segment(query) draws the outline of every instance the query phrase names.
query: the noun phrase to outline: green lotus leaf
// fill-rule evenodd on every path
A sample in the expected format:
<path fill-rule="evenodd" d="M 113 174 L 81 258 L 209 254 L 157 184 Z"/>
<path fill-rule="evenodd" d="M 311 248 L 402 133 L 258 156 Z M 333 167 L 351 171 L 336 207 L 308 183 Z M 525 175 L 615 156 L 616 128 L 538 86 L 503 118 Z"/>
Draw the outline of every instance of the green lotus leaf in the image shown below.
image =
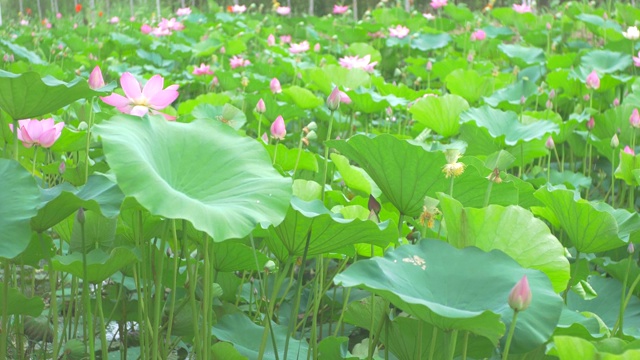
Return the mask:
<path fill-rule="evenodd" d="M 272 159 L 275 159 L 275 164 L 279 166 L 284 171 L 291 171 L 295 168 L 297 162 L 297 170 L 307 170 L 317 172 L 318 170 L 318 163 L 316 155 L 306 149 L 290 148 L 292 149 L 287 148 L 284 144 L 279 143 L 275 145 L 271 145 L 265 144 L 264 146 Z"/>
<path fill-rule="evenodd" d="M 4 39 L 0 39 L 0 44 L 5 46 L 14 54 L 18 57 L 23 58 L 32 64 L 43 65 L 47 65 L 48 63 L 42 59 L 39 55 L 32 51 L 27 49 L 24 47 Z"/>
<path fill-rule="evenodd" d="M 317 107 L 323 104 L 323 101 L 309 90 L 295 85 L 290 87 L 283 90 L 283 94 L 284 94 L 290 98 L 296 106 L 302 109 L 312 109 Z"/>
<path fill-rule="evenodd" d="M 22 74 L 16 74 L 0 70 L 0 108 L 8 113 L 14 120 L 32 118 L 53 112 L 79 99 L 89 98 L 109 94 L 108 87 L 100 90 L 91 90 L 86 79 L 78 78 L 68 83 L 49 76 L 41 78 L 39 74 L 34 72 L 26 72 Z"/>
<path fill-rule="evenodd" d="M 416 38 L 412 39 L 409 44 L 412 49 L 416 49 L 422 51 L 426 51 L 443 48 L 447 46 L 452 40 L 451 36 L 447 33 L 434 34 L 430 34 L 420 33 Z"/>
<path fill-rule="evenodd" d="M 519 81 L 504 88 L 498 90 L 488 97 L 483 98 L 486 104 L 496 107 L 503 102 L 507 102 L 514 105 L 519 104 L 523 98 L 525 99 L 533 95 L 538 91 L 538 87 L 535 81 L 525 80 L 519 80 Z"/>
<path fill-rule="evenodd" d="M 95 249 L 86 254 L 87 277 L 84 279 L 83 264 L 83 256 L 79 251 L 68 255 L 58 255 L 51 259 L 53 270 L 69 273 L 92 283 L 97 283 L 103 281 L 121 269 L 136 262 L 138 258 L 131 249 L 124 247 L 117 247 L 107 253 L 100 249 Z"/>
<path fill-rule="evenodd" d="M 461 118 L 462 122 L 473 122 L 479 127 L 486 129 L 493 138 L 498 139 L 504 138 L 504 143 L 511 146 L 515 145 L 522 141 L 527 142 L 536 139 L 543 139 L 550 133 L 556 133 L 560 131 L 558 125 L 550 121 L 543 120 L 527 124 L 519 122 L 517 114 L 511 111 L 504 112 L 485 105 L 480 108 L 473 108 L 461 114 Z"/>
<path fill-rule="evenodd" d="M 456 95 L 447 95 L 440 97 L 436 97 L 430 96 L 419 100 L 414 103 L 409 110 L 415 120 L 423 124 L 427 127 L 433 130 L 444 137 L 450 137 L 455 135 L 459 132 L 460 126 L 460 114 L 469 108 L 467 101 L 461 97 Z"/>
<path fill-rule="evenodd" d="M 494 205 L 479 209 L 469 208 L 463 208 L 461 203 L 446 195 L 440 194 L 439 198 L 447 229 L 447 241 L 455 247 L 460 248 L 474 246 L 486 251 L 501 250 L 515 260 L 523 267 L 542 271 L 549 277 L 556 292 L 560 292 L 566 289 L 570 276 L 570 268 L 569 263 L 564 254 L 564 248 L 557 238 L 553 236 L 545 223 L 535 218 L 531 212 L 516 206 L 505 207 Z"/>
<path fill-rule="evenodd" d="M 519 315 L 512 345 L 512 353 L 522 353 L 534 349 L 547 341 L 555 328 L 562 310 L 562 299 L 555 293 L 549 280 L 544 273 L 531 269 L 523 269 L 512 259 L 500 251 L 485 252 L 475 247 L 459 249 L 439 240 L 422 240 L 416 245 L 403 245 L 381 257 L 358 261 L 333 279 L 335 283 L 347 287 L 360 287 L 386 299 L 403 311 L 443 330 L 459 330 L 485 337 L 495 345 L 504 334 L 514 313 L 505 302 L 512 288 L 526 274 L 534 297 L 530 307 Z"/>
<path fill-rule="evenodd" d="M 262 271 L 265 264 L 269 259 L 260 251 L 256 251 L 250 247 L 240 243 L 232 241 L 228 241 L 220 243 L 213 243 L 213 252 L 214 256 L 212 260 L 214 269 L 218 272 L 251 271 Z"/>
<path fill-rule="evenodd" d="M 620 179 L 624 180 L 626 184 L 634 187 L 638 185 L 634 172 L 640 169 L 640 155 L 632 155 L 620 150 L 620 162 L 617 168 L 614 173 L 616 179 Z"/>
<path fill-rule="evenodd" d="M 39 189 L 32 175 L 17 162 L 12 160 L 0 159 L 0 179 L 2 179 L 2 186 L 6 191 L 0 192 L 0 257 L 10 259 L 16 257 L 26 249 L 31 239 L 30 219 L 36 215 L 40 200 Z"/>
<path fill-rule="evenodd" d="M 184 219 L 190 221 L 196 229 L 206 232 L 216 241 L 245 237 L 258 223 L 276 224 L 282 221 L 287 210 L 291 193 L 291 180 L 284 178 L 273 169 L 268 155 L 261 145 L 253 139 L 239 136 L 231 127 L 216 121 L 197 120 L 187 124 L 169 122 L 160 117 L 149 117 L 141 118 L 121 115 L 97 125 L 93 131 L 102 138 L 105 155 L 123 193 L 134 198 L 153 214 L 173 219 Z"/>
<path fill-rule="evenodd" d="M 393 205 L 403 214 L 411 216 L 418 216 L 422 211 L 424 197 L 442 190 L 449 184 L 441 170 L 446 163 L 444 155 L 439 152 L 429 152 L 419 145 L 414 145 L 406 141 L 385 134 L 372 138 L 362 135 L 357 135 L 347 140 L 331 141 L 326 145 L 338 150 L 341 154 L 354 161 L 365 170 Z"/>
<path fill-rule="evenodd" d="M 342 178 L 346 185 L 353 190 L 361 192 L 362 194 L 366 196 L 370 194 L 376 197 L 380 195 L 380 191 L 375 184 L 362 169 L 356 167 L 349 164 L 349 160 L 345 157 L 335 153 L 331 153 L 330 157 L 337 170 L 339 171 Z"/>
<path fill-rule="evenodd" d="M 482 76 L 474 70 L 457 69 L 447 75 L 445 81 L 447 89 L 453 94 L 458 95 L 462 97 L 472 104 L 475 103 L 484 96 L 489 96 L 492 90 L 493 78 L 486 76 Z"/>
<path fill-rule="evenodd" d="M 9 288 L 7 291 L 8 298 L 4 299 L 4 288 L 5 284 L 0 284 L 0 304 L 5 304 L 6 300 L 7 310 L 8 315 L 26 315 L 36 317 L 40 315 L 44 308 L 44 303 L 41 297 L 26 297 L 18 288 Z"/>
<path fill-rule="evenodd" d="M 308 241 L 307 255 L 310 256 L 339 251 L 359 243 L 371 244 L 384 247 L 397 240 L 397 230 L 388 221 L 378 224 L 370 220 L 346 219 L 340 214 L 331 213 L 319 200 L 308 202 L 293 197 L 291 201 L 291 206 L 283 222 L 271 229 L 271 235 L 267 240 L 270 249 L 280 260 L 285 261 L 291 257 L 302 256 Z"/>
<path fill-rule="evenodd" d="M 619 52 L 607 50 L 592 50 L 585 54 L 581 59 L 581 65 L 590 72 L 589 70 L 595 70 L 601 73 L 605 73 L 606 74 L 624 70 L 632 64 L 632 57 L 627 54 L 623 54 Z"/>
<path fill-rule="evenodd" d="M 607 211 L 600 210 L 591 203 L 583 199 L 577 198 L 574 191 L 562 189 L 555 189 L 549 185 L 536 191 L 535 195 L 552 213 L 568 236 L 571 242 L 578 251 L 585 253 L 591 253 L 605 251 L 621 247 L 627 243 L 618 236 L 619 228 L 615 217 Z"/>
<path fill-rule="evenodd" d="M 192 114 L 196 119 L 208 119 L 222 122 L 230 126 L 236 130 L 239 130 L 246 122 L 246 115 L 239 109 L 229 104 L 225 104 L 222 106 L 215 106 L 207 104 L 200 104 L 195 107 Z"/>
<path fill-rule="evenodd" d="M 624 349 L 625 342 L 620 339 L 613 338 L 601 343 L 594 343 L 577 337 L 565 336 L 554 336 L 554 342 L 557 354 L 560 360 L 572 360 L 576 359 L 587 360 L 634 360 L 640 358 L 640 349 Z M 617 349 L 611 349 L 611 342 L 623 342 L 614 348 Z"/>
<path fill-rule="evenodd" d="M 562 311 L 558 326 L 554 332 L 554 335 L 561 335 L 578 336 L 584 339 L 594 340 L 603 338 L 603 337 L 607 336 L 606 331 L 602 331 L 600 321 L 592 313 L 586 312 L 580 313 L 572 310 L 565 306 Z"/>
<path fill-rule="evenodd" d="M 497 48 L 501 51 L 511 59 L 517 59 L 527 64 L 538 64 L 543 63 L 545 59 L 545 55 L 543 50 L 539 48 L 533 47 L 525 47 L 520 45 L 514 44 L 500 44 Z"/>

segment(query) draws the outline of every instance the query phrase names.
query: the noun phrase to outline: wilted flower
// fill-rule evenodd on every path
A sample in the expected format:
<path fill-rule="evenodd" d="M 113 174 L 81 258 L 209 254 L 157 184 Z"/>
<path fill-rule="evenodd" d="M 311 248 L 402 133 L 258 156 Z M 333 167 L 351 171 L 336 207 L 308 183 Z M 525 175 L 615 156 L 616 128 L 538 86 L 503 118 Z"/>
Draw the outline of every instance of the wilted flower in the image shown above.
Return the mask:
<path fill-rule="evenodd" d="M 212 75 L 213 73 L 213 71 L 211 70 L 209 65 L 205 65 L 204 63 L 201 63 L 199 67 L 194 68 L 193 72 L 191 73 L 194 75 Z"/>
<path fill-rule="evenodd" d="M 526 275 L 513 287 L 510 293 L 508 299 L 508 303 L 511 308 L 516 311 L 521 311 L 526 310 L 529 306 L 532 300 L 532 293 Z"/>
<path fill-rule="evenodd" d="M 588 89 L 592 89 L 597 90 L 600 86 L 600 79 L 597 74 L 595 70 L 594 70 L 587 76 L 586 81 L 586 86 Z"/>
<path fill-rule="evenodd" d="M 281 93 L 282 91 L 281 85 L 278 79 L 277 78 L 273 78 L 270 82 L 270 89 L 273 94 Z"/>
<path fill-rule="evenodd" d="M 406 27 L 401 25 L 397 25 L 397 26 L 389 28 L 389 35 L 392 37 L 403 38 L 407 36 L 409 34 L 410 30 Z"/>
<path fill-rule="evenodd" d="M 101 98 L 104 102 L 117 108 L 120 112 L 138 116 L 142 116 L 150 112 L 153 114 L 161 114 L 168 120 L 173 120 L 175 118 L 157 111 L 163 109 L 170 105 L 178 96 L 178 85 L 171 85 L 163 89 L 164 83 L 164 78 L 159 75 L 155 75 L 150 78 L 142 89 L 140 84 L 131 73 L 125 72 L 120 79 L 120 83 L 124 92 L 125 96 L 114 93 L 108 96 Z"/>
<path fill-rule="evenodd" d="M 92 71 L 89 76 L 88 83 L 90 88 L 95 90 L 101 88 L 105 86 L 105 84 L 101 70 L 99 66 L 96 66 Z"/>
<path fill-rule="evenodd" d="M 271 135 L 275 138 L 283 141 L 286 135 L 286 128 L 283 117 L 280 114 L 272 124 L 270 128 Z"/>
<path fill-rule="evenodd" d="M 456 149 L 449 149 L 445 151 L 445 155 L 447 163 L 443 168 L 443 173 L 445 173 L 446 178 L 454 177 L 458 177 L 463 173 L 465 168 L 465 164 L 457 161 L 461 156 L 460 151 Z"/>
<path fill-rule="evenodd" d="M 632 26 L 627 28 L 627 31 L 623 31 L 622 33 L 625 38 L 633 41 L 638 40 L 640 37 L 640 33 L 639 29 L 635 26 Z"/>
<path fill-rule="evenodd" d="M 343 5 L 339 5 L 335 4 L 333 8 L 333 14 L 343 14 L 347 12 L 348 11 L 348 7 L 347 5 L 341 6 Z"/>
<path fill-rule="evenodd" d="M 17 137 L 27 149 L 33 146 L 40 146 L 47 148 L 51 147 L 61 135 L 62 130 L 64 127 L 64 123 L 62 122 L 56 124 L 52 118 L 42 119 L 44 120 L 29 119 L 19 120 L 18 122 Z M 13 124 L 9 124 L 11 131 L 14 131 Z"/>

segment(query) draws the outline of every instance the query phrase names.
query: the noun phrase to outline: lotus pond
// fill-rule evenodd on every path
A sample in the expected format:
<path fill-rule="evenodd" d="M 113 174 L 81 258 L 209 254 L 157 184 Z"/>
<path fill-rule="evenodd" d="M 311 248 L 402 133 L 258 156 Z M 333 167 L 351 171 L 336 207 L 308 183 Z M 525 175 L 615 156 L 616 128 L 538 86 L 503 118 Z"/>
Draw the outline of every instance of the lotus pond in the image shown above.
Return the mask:
<path fill-rule="evenodd" d="M 0 28 L 0 184 L 0 359 L 559 359 L 640 359 L 640 270 L 637 247 L 640 242 L 637 188 L 640 183 L 640 99 L 639 8 L 623 2 L 553 4 L 553 9 L 531 7 L 529 2 L 471 10 L 464 4 L 435 0 L 419 4 L 384 2 L 358 12 L 353 3 L 332 5 L 332 15 L 310 16 L 282 4 L 217 6 L 211 2 L 205 11 L 179 3 L 110 2 L 63 4 L 6 13 Z"/>

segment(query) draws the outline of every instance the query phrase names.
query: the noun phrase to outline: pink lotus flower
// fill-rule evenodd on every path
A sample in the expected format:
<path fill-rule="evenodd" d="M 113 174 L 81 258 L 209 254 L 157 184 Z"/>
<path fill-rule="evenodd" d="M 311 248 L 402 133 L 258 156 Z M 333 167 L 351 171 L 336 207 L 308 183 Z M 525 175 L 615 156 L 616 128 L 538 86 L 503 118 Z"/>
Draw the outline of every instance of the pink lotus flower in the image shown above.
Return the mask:
<path fill-rule="evenodd" d="M 474 31 L 471 35 L 471 41 L 481 41 L 486 39 L 486 33 L 481 29 Z"/>
<path fill-rule="evenodd" d="M 513 10 L 519 13 L 528 13 L 532 12 L 532 10 L 530 6 L 525 3 L 520 4 L 522 5 L 514 4 L 512 5 Z"/>
<path fill-rule="evenodd" d="M 62 14 L 58 12 L 56 15 L 57 20 L 58 19 L 61 19 L 62 18 Z"/>
<path fill-rule="evenodd" d="M 110 17 L 109 23 L 114 24 L 120 23 L 118 22 L 120 21 L 119 17 L 115 16 L 111 18 Z"/>
<path fill-rule="evenodd" d="M 587 76 L 586 81 L 586 85 L 587 89 L 592 89 L 597 90 L 600 86 L 600 79 L 597 74 L 595 70 L 594 70 Z"/>
<path fill-rule="evenodd" d="M 309 42 L 305 40 L 298 44 L 294 43 L 290 44 L 290 46 L 289 51 L 293 54 L 297 54 L 305 52 L 309 50 L 310 48 Z"/>
<path fill-rule="evenodd" d="M 26 26 L 29 25 L 29 21 L 25 19 L 23 19 L 20 21 L 20 25 L 22 26 Z"/>
<path fill-rule="evenodd" d="M 89 76 L 88 83 L 90 88 L 95 90 L 101 88 L 105 86 L 105 84 L 101 70 L 99 66 L 96 66 L 92 71 Z"/>
<path fill-rule="evenodd" d="M 151 26 L 147 24 L 143 24 L 140 29 L 141 32 L 146 35 L 146 34 L 150 34 L 153 30 Z"/>
<path fill-rule="evenodd" d="M 447 0 L 432 0 L 430 4 L 432 8 L 437 9 L 443 7 L 447 5 Z"/>
<path fill-rule="evenodd" d="M 247 9 L 248 8 L 244 5 L 233 5 L 231 8 L 231 12 L 234 13 L 240 14 L 245 12 Z"/>
<path fill-rule="evenodd" d="M 350 69 L 362 69 L 367 72 L 373 72 L 375 66 L 378 62 L 370 62 L 371 58 L 371 55 L 366 55 L 362 58 L 360 58 L 356 55 L 357 56 L 346 56 L 340 59 L 339 60 L 340 65 L 345 68 Z"/>
<path fill-rule="evenodd" d="M 349 8 L 348 6 L 344 5 L 344 6 L 335 4 L 333 8 L 333 14 L 343 14 L 347 12 Z"/>
<path fill-rule="evenodd" d="M 289 15 L 291 12 L 291 8 L 289 7 L 279 6 L 276 10 L 277 14 L 285 16 L 285 15 Z"/>
<path fill-rule="evenodd" d="M 245 67 L 251 64 L 251 62 L 250 61 L 239 56 L 233 56 L 230 60 L 230 65 L 232 69 L 234 69 L 238 67 Z"/>
<path fill-rule="evenodd" d="M 120 83 L 124 92 L 125 96 L 114 93 L 108 96 L 101 98 L 105 103 L 116 107 L 120 112 L 130 114 L 136 116 L 143 116 L 148 113 L 163 115 L 167 120 L 173 120 L 175 118 L 157 111 L 163 109 L 170 105 L 178 96 L 178 85 L 171 85 L 164 89 L 164 78 L 159 75 L 155 75 L 150 78 L 142 89 L 140 84 L 131 73 L 125 72 L 120 79 Z"/>
<path fill-rule="evenodd" d="M 408 28 L 401 25 L 397 25 L 396 27 L 389 28 L 389 32 L 391 37 L 403 38 L 407 36 L 408 35 L 410 31 Z"/>
<path fill-rule="evenodd" d="M 286 43 L 291 43 L 292 38 L 291 35 L 281 35 L 280 38 L 281 43 L 288 44 Z"/>
<path fill-rule="evenodd" d="M 205 65 L 204 63 L 201 63 L 199 67 L 194 68 L 194 69 L 192 73 L 194 75 L 200 76 L 198 75 L 212 75 L 213 73 L 213 71 L 211 70 L 209 65 Z"/>
<path fill-rule="evenodd" d="M 272 124 L 270 128 L 271 136 L 279 140 L 284 140 L 284 139 L 286 135 L 286 128 L 285 123 L 282 116 L 280 114 Z"/>
<path fill-rule="evenodd" d="M 631 149 L 628 145 L 623 149 L 624 153 L 626 153 L 631 155 L 635 155 L 635 153 L 633 149 Z"/>
<path fill-rule="evenodd" d="M 633 57 L 634 66 L 639 67 L 640 67 L 640 52 L 638 52 L 638 57 L 633 56 L 632 59 Z"/>
<path fill-rule="evenodd" d="M 635 108 L 632 113 L 629 120 L 630 124 L 633 128 L 640 128 L 640 115 L 637 108 Z"/>
<path fill-rule="evenodd" d="M 516 311 L 521 311 L 526 310 L 529 306 L 532 300 L 532 293 L 526 275 L 513 287 L 508 298 L 508 303 L 510 307 Z"/>
<path fill-rule="evenodd" d="M 62 130 L 64 127 L 64 123 L 62 122 L 56 124 L 52 118 L 49 118 L 41 120 L 29 119 L 19 120 L 18 123 L 17 137 L 27 149 L 33 146 L 41 146 L 45 148 L 50 148 L 61 135 Z M 8 124 L 12 132 L 14 131 L 13 124 Z"/>
<path fill-rule="evenodd" d="M 176 15 L 179 16 L 187 16 L 191 14 L 191 9 L 188 7 L 184 7 L 186 8 L 178 8 L 176 12 Z"/>
<path fill-rule="evenodd" d="M 267 45 L 270 46 L 274 46 L 276 42 L 275 37 L 273 34 L 270 34 L 267 39 Z"/>
<path fill-rule="evenodd" d="M 435 16 L 433 14 L 429 13 L 424 13 L 422 14 L 425 19 L 430 20 L 434 20 L 435 18 Z"/>
<path fill-rule="evenodd" d="M 273 78 L 270 82 L 270 89 L 273 94 L 281 93 L 282 92 L 281 85 L 278 79 L 277 78 Z"/>

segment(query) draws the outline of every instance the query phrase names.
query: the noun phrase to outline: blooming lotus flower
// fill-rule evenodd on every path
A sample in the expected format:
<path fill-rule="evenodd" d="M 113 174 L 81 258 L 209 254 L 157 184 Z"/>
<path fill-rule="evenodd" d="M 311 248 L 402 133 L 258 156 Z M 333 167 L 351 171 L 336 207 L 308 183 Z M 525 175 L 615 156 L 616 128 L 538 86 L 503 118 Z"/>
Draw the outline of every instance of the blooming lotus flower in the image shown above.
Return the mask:
<path fill-rule="evenodd" d="M 292 38 L 291 35 L 281 35 L 280 38 L 281 43 L 291 43 Z"/>
<path fill-rule="evenodd" d="M 623 149 L 624 153 L 626 153 L 631 155 L 635 155 L 635 153 L 633 149 L 631 149 L 628 145 Z"/>
<path fill-rule="evenodd" d="M 272 124 L 270 128 L 271 136 L 279 140 L 284 140 L 284 139 L 286 135 L 286 128 L 285 123 L 282 116 L 280 114 Z"/>
<path fill-rule="evenodd" d="M 485 40 L 486 36 L 486 33 L 481 29 L 474 31 L 471 35 L 471 41 L 480 41 Z"/>
<path fill-rule="evenodd" d="M 289 15 L 291 12 L 291 8 L 289 7 L 280 6 L 276 9 L 276 13 L 280 15 Z"/>
<path fill-rule="evenodd" d="M 343 14 L 347 12 L 349 7 L 345 5 L 343 6 L 335 4 L 333 8 L 333 14 Z"/>
<path fill-rule="evenodd" d="M 152 28 L 151 34 L 157 37 L 166 36 L 168 36 L 172 34 L 171 30 L 167 28 L 156 27 L 158 28 Z"/>
<path fill-rule="evenodd" d="M 96 66 L 92 71 L 89 76 L 88 83 L 90 88 L 95 90 L 101 88 L 105 86 L 105 84 L 101 70 L 99 66 Z"/>
<path fill-rule="evenodd" d="M 153 29 L 150 25 L 146 24 L 143 24 L 140 29 L 141 32 L 146 35 L 146 34 L 150 34 L 153 30 Z"/>
<path fill-rule="evenodd" d="M 142 116 L 150 112 L 153 114 L 161 114 L 168 120 L 173 120 L 175 118 L 157 111 L 163 109 L 170 105 L 178 96 L 178 85 L 171 85 L 163 89 L 164 83 L 164 78 L 159 75 L 155 75 L 150 78 L 142 89 L 140 84 L 131 73 L 125 72 L 120 79 L 120 83 L 124 92 L 125 96 L 114 93 L 105 97 L 101 97 L 102 101 L 117 108 L 120 112 L 138 116 Z"/>
<path fill-rule="evenodd" d="M 389 28 L 389 32 L 391 37 L 403 38 L 408 35 L 410 31 L 408 28 L 401 25 L 397 25 L 396 27 Z"/>
<path fill-rule="evenodd" d="M 511 291 L 508 298 L 508 303 L 510 307 L 516 311 L 521 311 L 526 310 L 529 306 L 532 300 L 532 295 L 526 274 L 514 287 Z"/>
<path fill-rule="evenodd" d="M 245 12 L 247 9 L 248 8 L 244 5 L 234 5 L 232 6 L 231 7 L 231 12 L 234 13 L 240 14 Z"/>
<path fill-rule="evenodd" d="M 448 1 L 446 0 L 432 0 L 430 4 L 433 9 L 437 9 L 446 6 Z"/>
<path fill-rule="evenodd" d="M 33 146 L 41 146 L 45 148 L 50 148 L 61 135 L 62 130 L 64 127 L 64 123 L 62 122 L 56 124 L 52 118 L 42 119 L 44 120 L 29 119 L 19 120 L 18 122 L 17 137 L 27 149 Z M 8 124 L 12 132 L 14 131 L 13 124 Z"/>
<path fill-rule="evenodd" d="M 592 89 L 597 90 L 600 86 L 600 79 L 597 74 L 595 70 L 594 70 L 587 76 L 586 81 L 586 86 L 588 89 Z"/>
<path fill-rule="evenodd" d="M 191 14 L 191 10 L 190 7 L 186 7 L 184 8 L 178 8 L 176 12 L 176 15 L 179 16 L 187 16 Z"/>
<path fill-rule="evenodd" d="M 640 128 L 640 115 L 637 108 L 635 108 L 632 113 L 629 120 L 630 124 L 633 128 Z"/>
<path fill-rule="evenodd" d="M 434 20 L 435 18 L 435 16 L 433 14 L 429 13 L 423 13 L 422 16 L 428 20 Z"/>
<path fill-rule="evenodd" d="M 305 40 L 298 44 L 294 43 L 290 44 L 290 46 L 289 50 L 292 54 L 296 54 L 305 52 L 309 50 L 310 48 L 309 42 Z"/>
<path fill-rule="evenodd" d="M 212 75 L 213 73 L 213 71 L 211 70 L 209 65 L 205 65 L 204 63 L 201 63 L 199 67 L 194 68 L 193 72 L 191 73 L 194 75 Z"/>
<path fill-rule="evenodd" d="M 623 31 L 622 33 L 625 38 L 633 41 L 638 40 L 640 37 L 640 33 L 639 29 L 635 26 L 632 26 L 627 28 L 627 31 Z"/>
<path fill-rule="evenodd" d="M 120 21 L 119 17 L 115 16 L 111 18 L 110 17 L 109 23 L 114 24 L 120 23 L 118 22 Z"/>
<path fill-rule="evenodd" d="M 276 42 L 275 37 L 273 34 L 270 34 L 267 39 L 267 45 L 270 46 L 274 46 Z"/>
<path fill-rule="evenodd" d="M 29 21 L 25 19 L 21 19 L 23 20 L 20 20 L 20 25 L 25 26 L 29 25 Z"/>
<path fill-rule="evenodd" d="M 334 111 L 338 109 L 340 105 L 341 101 L 341 93 L 338 87 L 336 86 L 327 98 L 326 103 L 327 107 L 332 111 Z"/>
<path fill-rule="evenodd" d="M 638 57 L 633 56 L 632 58 L 634 63 L 634 66 L 639 67 L 640 67 L 640 52 L 638 52 Z"/>
<path fill-rule="evenodd" d="M 278 79 L 277 78 L 273 78 L 270 82 L 270 89 L 273 94 L 281 93 L 282 92 L 281 85 Z"/>
<path fill-rule="evenodd" d="M 512 5 L 513 10 L 519 13 L 528 13 L 532 12 L 532 10 L 530 6 L 525 3 L 520 4 L 522 5 L 514 4 Z"/>
<path fill-rule="evenodd" d="M 251 64 L 251 62 L 250 61 L 239 56 L 233 56 L 230 60 L 230 65 L 232 69 L 234 69 L 238 67 L 245 67 Z"/>
<path fill-rule="evenodd" d="M 366 54 L 362 59 L 357 56 L 346 56 L 340 59 L 339 60 L 340 65 L 345 68 L 350 69 L 362 69 L 368 72 L 373 72 L 375 66 L 378 62 L 370 62 L 371 56 Z"/>

